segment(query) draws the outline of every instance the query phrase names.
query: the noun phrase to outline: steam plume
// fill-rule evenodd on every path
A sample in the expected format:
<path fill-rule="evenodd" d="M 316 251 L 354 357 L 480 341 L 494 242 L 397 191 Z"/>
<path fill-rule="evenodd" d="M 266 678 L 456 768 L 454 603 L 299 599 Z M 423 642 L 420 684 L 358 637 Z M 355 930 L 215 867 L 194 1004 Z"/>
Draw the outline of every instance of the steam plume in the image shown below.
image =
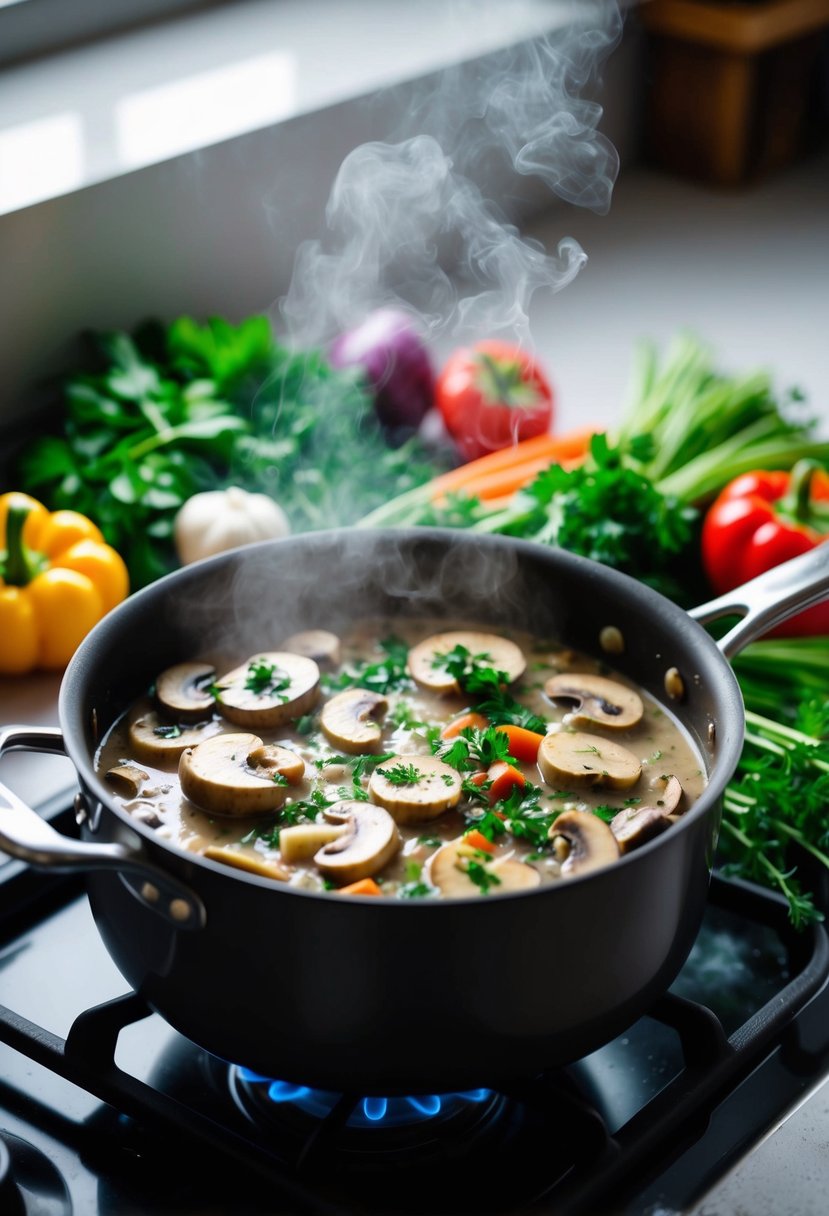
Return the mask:
<path fill-rule="evenodd" d="M 507 333 L 525 341 L 528 337 L 528 308 L 538 289 L 557 291 L 573 280 L 587 257 L 575 239 L 563 236 L 554 255 L 521 235 L 513 222 L 485 196 L 482 182 L 504 158 L 514 173 L 539 178 L 561 201 L 606 213 L 619 165 L 616 150 L 598 130 L 603 108 L 581 94 L 596 81 L 600 65 L 619 39 L 622 23 L 618 4 L 598 2 L 572 4 L 562 28 L 441 74 L 439 86 L 416 98 L 406 116 L 406 128 L 420 133 L 388 142 L 370 142 L 351 151 L 340 168 L 326 209 L 327 235 L 299 246 L 289 291 L 279 306 L 290 338 L 299 345 L 322 345 L 379 306 L 402 308 L 415 314 L 430 334 Z"/>

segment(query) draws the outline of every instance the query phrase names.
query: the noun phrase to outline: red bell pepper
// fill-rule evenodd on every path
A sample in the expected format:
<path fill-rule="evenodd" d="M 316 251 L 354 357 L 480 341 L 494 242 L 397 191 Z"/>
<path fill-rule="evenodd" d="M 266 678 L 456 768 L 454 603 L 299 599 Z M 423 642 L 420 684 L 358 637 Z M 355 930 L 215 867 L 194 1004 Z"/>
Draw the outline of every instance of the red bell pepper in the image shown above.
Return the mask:
<path fill-rule="evenodd" d="M 703 566 L 709 581 L 717 594 L 723 594 L 772 568 L 829 540 L 829 474 L 811 461 L 802 461 L 790 471 L 753 471 L 739 476 L 724 488 L 707 512 L 703 522 L 701 542 Z M 797 615 L 772 632 L 779 636 L 807 636 L 829 634 L 829 604 L 829 599 Z"/>

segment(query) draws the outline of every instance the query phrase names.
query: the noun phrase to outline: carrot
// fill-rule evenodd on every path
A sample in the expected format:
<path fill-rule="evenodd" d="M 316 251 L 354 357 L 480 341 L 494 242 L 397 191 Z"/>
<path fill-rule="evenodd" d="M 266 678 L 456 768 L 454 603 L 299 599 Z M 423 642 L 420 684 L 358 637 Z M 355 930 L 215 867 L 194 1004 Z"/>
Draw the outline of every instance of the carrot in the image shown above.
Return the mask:
<path fill-rule="evenodd" d="M 362 895 L 371 895 L 369 896 L 381 895 L 381 889 L 372 877 L 361 879 L 339 889 L 339 894 Z"/>
<path fill-rule="evenodd" d="M 470 461 L 436 477 L 429 483 L 433 500 L 458 491 L 472 493 L 469 487 L 491 475 L 517 469 L 524 465 L 535 463 L 535 471 L 553 462 L 579 460 L 587 454 L 591 438 L 596 432 L 595 428 L 578 428 L 560 435 L 547 434 L 523 441 Z"/>
<path fill-rule="evenodd" d="M 488 502 L 504 497 L 508 498 L 513 494 L 528 485 L 540 473 L 550 467 L 551 461 L 545 458 L 522 464 L 513 469 L 508 469 L 490 474 L 466 485 L 463 492 L 469 496 Z M 582 463 L 587 454 L 586 450 L 584 455 L 578 459 L 562 460 L 557 463 L 568 470 Z"/>
<path fill-rule="evenodd" d="M 504 762 L 498 762 L 490 766 L 486 777 L 493 782 L 488 793 L 489 799 L 491 803 L 497 802 L 508 795 L 514 787 L 525 788 L 526 780 L 523 774 L 516 768 Z"/>
<path fill-rule="evenodd" d="M 485 771 L 481 771 L 471 774 L 467 779 L 469 783 L 478 787 L 483 785 L 489 778 L 489 774 Z"/>
<path fill-rule="evenodd" d="M 493 842 L 489 840 L 477 829 L 473 829 L 465 834 L 463 841 L 477 850 L 483 851 L 491 854 L 495 852 L 495 846 Z"/>
<path fill-rule="evenodd" d="M 461 715 L 450 722 L 441 730 L 440 739 L 456 738 L 464 729 L 476 729 L 485 730 L 489 725 L 489 721 L 482 715 L 474 712 L 470 712 Z"/>
<path fill-rule="evenodd" d="M 509 742 L 509 753 L 517 759 L 527 763 L 532 763 L 536 761 L 539 747 L 545 736 L 516 725 L 507 724 L 496 726 L 497 730 L 507 735 Z"/>

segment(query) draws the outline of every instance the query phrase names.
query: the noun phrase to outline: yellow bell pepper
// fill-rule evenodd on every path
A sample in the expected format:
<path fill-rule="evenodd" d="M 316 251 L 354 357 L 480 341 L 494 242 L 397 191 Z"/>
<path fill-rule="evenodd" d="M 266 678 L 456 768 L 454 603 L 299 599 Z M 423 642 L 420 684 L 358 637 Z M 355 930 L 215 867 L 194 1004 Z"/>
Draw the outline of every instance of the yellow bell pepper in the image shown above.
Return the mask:
<path fill-rule="evenodd" d="M 129 580 L 126 565 L 116 550 L 107 544 L 99 528 L 87 517 L 71 510 L 50 511 L 36 500 L 17 491 L 0 495 L 0 589 L 0 674 L 23 674 L 37 669 L 58 670 L 64 668 L 85 636 L 99 620 L 129 594 Z"/>

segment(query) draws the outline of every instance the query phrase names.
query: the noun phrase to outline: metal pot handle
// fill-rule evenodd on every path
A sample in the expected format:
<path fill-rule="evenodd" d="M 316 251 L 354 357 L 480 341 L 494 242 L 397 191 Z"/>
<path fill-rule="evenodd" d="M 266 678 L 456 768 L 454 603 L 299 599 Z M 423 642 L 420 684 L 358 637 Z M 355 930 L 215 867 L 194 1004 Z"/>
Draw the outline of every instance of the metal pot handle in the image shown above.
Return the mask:
<path fill-rule="evenodd" d="M 6 786 L 0 782 L 0 850 L 37 868 L 56 872 L 100 869 L 117 870 L 140 901 L 181 929 L 202 928 L 206 922 L 206 912 L 202 901 L 194 892 L 144 857 L 140 838 L 135 832 L 116 843 L 92 843 L 76 841 L 59 833 Z M 16 726 L 0 727 L 0 758 L 11 750 L 25 750 L 64 755 L 65 750 L 61 731 L 57 728 Z"/>
<path fill-rule="evenodd" d="M 829 541 L 770 570 L 728 593 L 690 610 L 689 615 L 701 625 L 727 615 L 740 615 L 743 619 L 716 643 L 726 658 L 731 658 L 747 645 L 790 617 L 829 596 Z"/>

